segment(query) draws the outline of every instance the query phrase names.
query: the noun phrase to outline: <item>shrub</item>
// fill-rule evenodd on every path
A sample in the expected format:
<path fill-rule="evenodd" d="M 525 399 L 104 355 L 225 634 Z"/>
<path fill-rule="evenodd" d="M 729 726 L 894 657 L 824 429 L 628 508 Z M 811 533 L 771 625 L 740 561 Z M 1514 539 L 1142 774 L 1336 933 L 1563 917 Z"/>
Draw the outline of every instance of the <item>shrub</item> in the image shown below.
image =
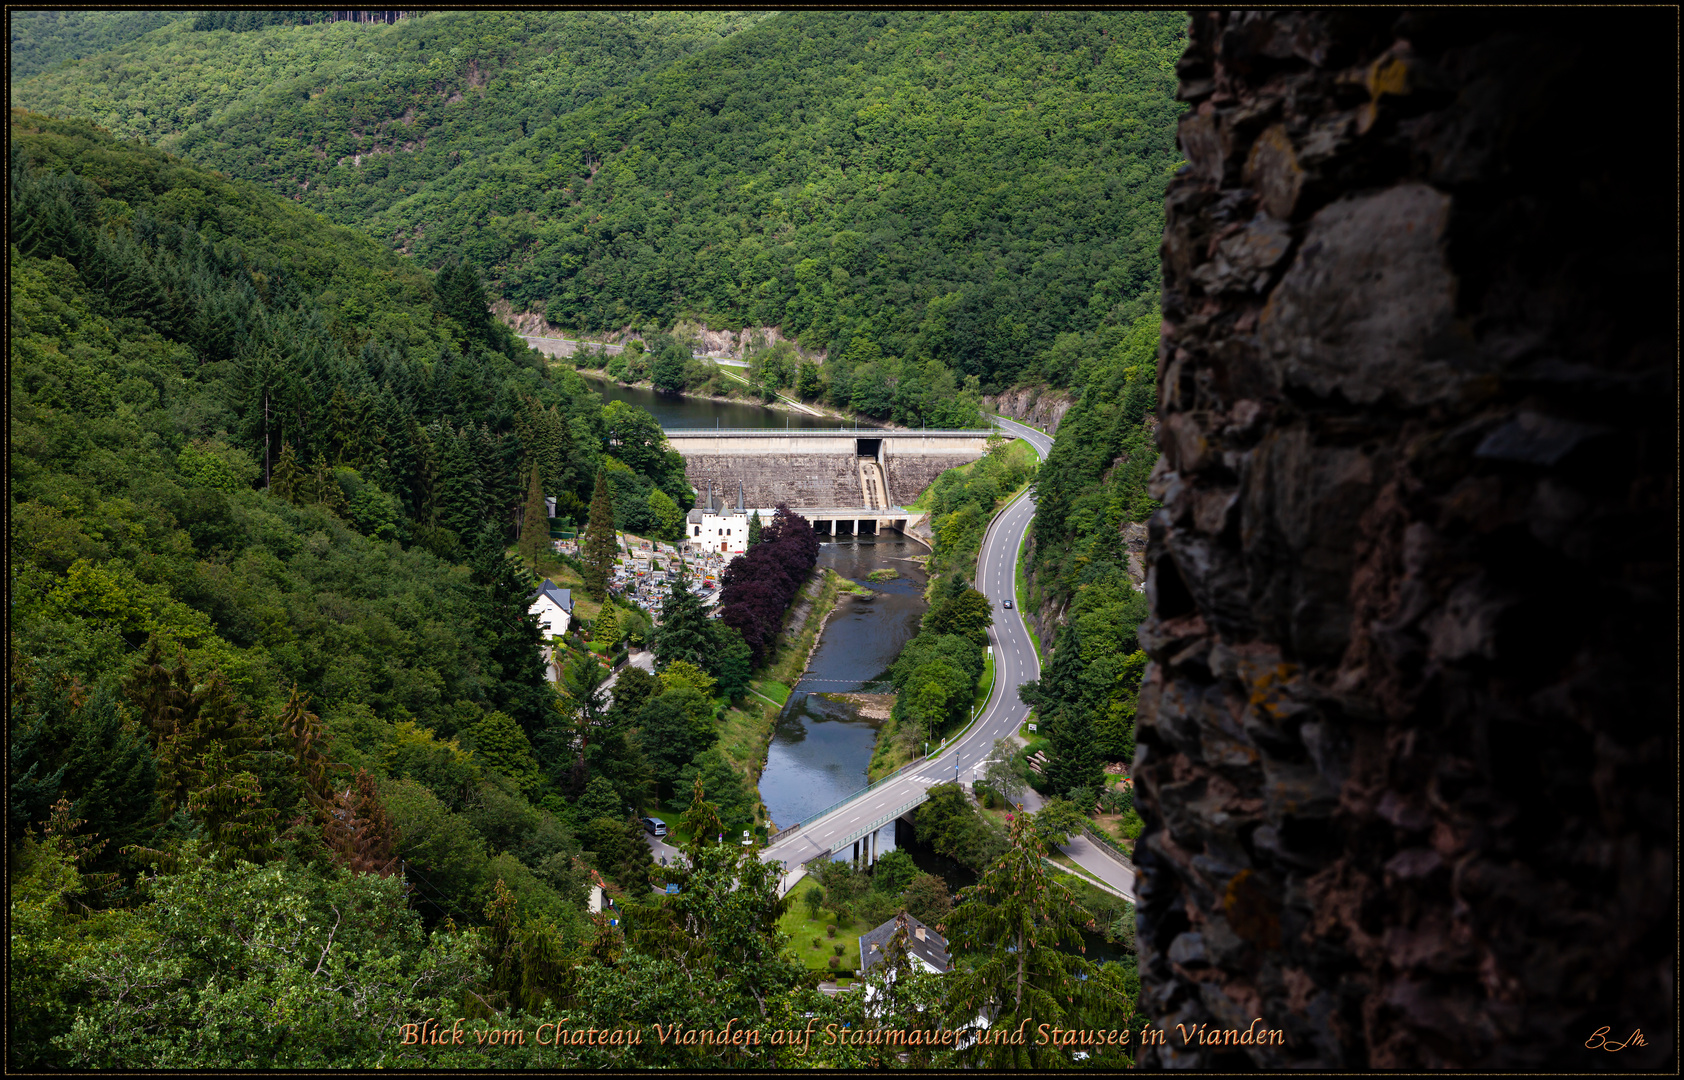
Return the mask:
<path fill-rule="evenodd" d="M 845 945 L 838 944 L 833 947 L 835 955 L 838 957 L 842 956 L 845 950 Z"/>
<path fill-rule="evenodd" d="M 828 961 L 828 966 L 834 969 L 838 968 L 840 960 L 838 956 L 832 956 Z"/>
<path fill-rule="evenodd" d="M 826 925 L 826 932 L 828 937 L 833 938 L 836 936 L 837 928 L 834 924 Z"/>
<path fill-rule="evenodd" d="M 1119 825 L 1119 829 L 1123 837 L 1131 841 L 1137 839 L 1144 830 L 1144 823 L 1136 811 L 1131 807 L 1124 815 Z"/>
<path fill-rule="evenodd" d="M 812 948 L 816 950 L 820 949 L 822 946 L 822 939 L 818 937 L 814 937 L 812 940 Z"/>

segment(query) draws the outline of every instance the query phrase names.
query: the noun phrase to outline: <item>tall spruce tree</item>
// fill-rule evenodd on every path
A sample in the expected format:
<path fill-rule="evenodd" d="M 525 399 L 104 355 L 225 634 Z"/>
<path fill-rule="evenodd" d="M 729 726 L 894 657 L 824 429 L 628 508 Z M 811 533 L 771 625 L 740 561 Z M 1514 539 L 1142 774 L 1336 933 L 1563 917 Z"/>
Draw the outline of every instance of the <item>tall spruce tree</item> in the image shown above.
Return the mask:
<path fill-rule="evenodd" d="M 613 504 L 605 470 L 599 470 L 588 517 L 582 552 L 586 591 L 593 600 L 601 601 L 606 595 L 609 575 L 616 559 L 618 548 Z"/>
<path fill-rule="evenodd" d="M 1039 1045 L 1032 1034 L 1020 1045 L 990 1039 L 1014 1034 L 1023 1022 L 1056 1024 L 1088 1014 L 1099 974 L 1095 965 L 1067 950 L 1084 948 L 1079 929 L 1094 919 L 1049 872 L 1044 862 L 1045 851 L 1026 814 L 1013 816 L 1009 848 L 973 887 L 966 889 L 944 925 L 950 942 L 977 955 L 970 966 L 948 973 L 949 1021 L 968 1026 L 979 1014 L 993 1017 L 988 1031 L 960 1057 L 972 1063 L 986 1062 L 989 1067 L 1032 1069 L 1069 1065 L 1068 1049 Z"/>
<path fill-rule="evenodd" d="M 1091 710 L 1081 696 L 1082 676 L 1085 669 L 1077 625 L 1072 621 L 1060 631 L 1047 678 L 1040 681 L 1037 695 L 1048 739 L 1051 744 L 1046 776 L 1055 794 L 1064 794 L 1078 786 L 1100 787 L 1103 782 L 1103 767 L 1093 729 Z"/>
<path fill-rule="evenodd" d="M 542 655 L 542 634 L 537 617 L 530 609 L 538 581 L 515 556 L 507 554 L 497 538 L 495 529 L 489 526 L 479 534 L 470 581 L 478 587 L 479 629 L 494 668 L 488 673 L 493 704 L 517 720 L 531 738 L 543 729 L 552 694 L 546 680 Z"/>
<path fill-rule="evenodd" d="M 538 462 L 534 461 L 530 468 L 520 539 L 520 552 L 536 569 L 540 555 L 549 544 L 548 518 L 541 480 L 541 471 Z"/>
<path fill-rule="evenodd" d="M 1047 783 L 1056 794 L 1066 794 L 1075 789 L 1085 787 L 1091 790 L 1103 786 L 1103 762 L 1093 729 L 1091 709 L 1080 701 L 1066 706 L 1048 732 L 1050 752 L 1046 768 Z"/>
<path fill-rule="evenodd" d="M 763 524 L 757 509 L 750 517 L 748 536 L 748 545 L 751 546 L 758 543 L 760 540 Z"/>
<path fill-rule="evenodd" d="M 304 482 L 304 474 L 298 463 L 297 456 L 291 444 L 283 444 L 278 460 L 271 475 L 268 490 L 274 496 L 294 505 L 299 503 Z"/>
<path fill-rule="evenodd" d="M 662 667 L 677 661 L 687 661 L 713 674 L 718 658 L 713 647 L 714 639 L 700 601 L 689 588 L 689 580 L 682 561 L 674 574 L 662 608 L 662 625 L 657 629 L 654 647 L 658 661 Z"/>

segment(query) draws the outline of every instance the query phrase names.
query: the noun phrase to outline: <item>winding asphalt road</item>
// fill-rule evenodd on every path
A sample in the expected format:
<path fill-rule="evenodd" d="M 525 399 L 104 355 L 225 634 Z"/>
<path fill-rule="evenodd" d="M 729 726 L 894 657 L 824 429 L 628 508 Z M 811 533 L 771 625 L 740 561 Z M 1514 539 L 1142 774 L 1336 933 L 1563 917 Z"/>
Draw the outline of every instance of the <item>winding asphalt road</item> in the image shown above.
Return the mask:
<path fill-rule="evenodd" d="M 990 633 L 995 656 L 995 689 L 981 717 L 957 740 L 883 784 L 783 836 L 762 855 L 785 866 L 784 889 L 788 889 L 803 875 L 802 864 L 826 851 L 848 849 L 861 831 L 905 812 L 904 808 L 922 801 L 922 792 L 932 785 L 955 780 L 970 781 L 980 774 L 996 739 L 1014 736 L 1029 712 L 1016 693 L 1020 683 L 1040 677 L 1040 663 L 1019 611 L 1004 608 L 1004 601 L 1015 600 L 1015 570 L 1034 512 L 1034 501 L 1027 492 L 1002 510 L 990 524 L 979 553 L 976 587 L 993 601 L 995 624 Z M 1134 897 L 1133 873 L 1083 837 L 1075 837 L 1063 849 L 1079 866 L 1130 899 Z M 1044 459 L 1051 449 L 1052 436 L 1002 417 L 995 422 L 1005 434 L 1028 441 Z M 1040 800 L 1027 798 L 1024 805 L 1033 810 Z"/>

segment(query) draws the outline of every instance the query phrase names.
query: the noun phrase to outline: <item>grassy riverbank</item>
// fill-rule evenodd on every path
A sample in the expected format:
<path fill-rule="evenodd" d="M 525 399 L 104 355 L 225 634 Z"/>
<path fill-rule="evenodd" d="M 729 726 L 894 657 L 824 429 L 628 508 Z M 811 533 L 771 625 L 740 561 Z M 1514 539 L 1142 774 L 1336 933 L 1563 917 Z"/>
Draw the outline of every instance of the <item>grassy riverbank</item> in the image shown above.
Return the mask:
<path fill-rule="evenodd" d="M 785 629 L 770 663 L 749 682 L 750 693 L 737 705 L 727 709 L 721 720 L 719 749 L 757 790 L 778 716 L 806 665 L 826 621 L 835 609 L 846 580 L 829 568 L 816 571 L 786 615 Z M 765 821 L 764 804 L 757 809 L 757 821 Z"/>

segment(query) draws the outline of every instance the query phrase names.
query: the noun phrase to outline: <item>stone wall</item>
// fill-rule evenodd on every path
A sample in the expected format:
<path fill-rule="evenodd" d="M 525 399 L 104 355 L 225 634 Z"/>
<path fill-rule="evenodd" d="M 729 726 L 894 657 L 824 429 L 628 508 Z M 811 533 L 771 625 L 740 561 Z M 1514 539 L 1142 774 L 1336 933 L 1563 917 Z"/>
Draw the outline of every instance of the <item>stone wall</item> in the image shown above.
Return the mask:
<path fill-rule="evenodd" d="M 1167 191 L 1157 497 L 1146 553 L 1153 615 L 1140 634 L 1154 661 L 1139 703 L 1137 772 L 1148 830 L 1139 847 L 1139 948 L 1146 1010 L 1175 1046 L 1142 1048 L 1143 1066 L 1510 1069 L 1673 1068 L 1676 915 L 1675 180 L 1675 12 L 1339 9 L 1313 12 L 1193 13 L 1189 48 L 1180 63 L 1185 168 Z M 1257 1016 L 1287 1034 L 1284 1048 L 1183 1046 L 1174 1024 L 1244 1029 Z M 1646 1042 L 1613 1054 L 1584 1047 L 1599 1027 L 1621 1042 L 1639 1028 Z"/>
<path fill-rule="evenodd" d="M 946 470 L 964 464 L 980 455 L 957 457 L 950 455 L 911 455 L 886 452 L 883 463 L 890 498 L 894 505 L 905 506 L 912 502 Z"/>
<path fill-rule="evenodd" d="M 697 507 L 704 501 L 708 481 L 712 479 L 715 493 L 735 505 L 741 480 L 747 507 L 771 507 L 783 502 L 793 507 L 845 507 L 862 505 L 862 491 L 856 458 L 851 454 L 813 454 L 770 457 L 742 454 L 685 454 L 687 480 L 698 492 Z"/>
<path fill-rule="evenodd" d="M 715 493 L 735 504 L 740 480 L 748 506 L 768 507 L 784 502 L 793 507 L 863 507 L 863 494 L 857 458 L 852 454 L 799 454 L 795 455 L 701 454 L 684 452 L 688 482 L 698 491 L 697 507 L 704 501 L 707 481 L 713 480 Z M 885 476 L 892 504 L 904 506 L 911 502 L 944 471 L 981 455 L 913 455 L 886 453 L 884 462 Z"/>

